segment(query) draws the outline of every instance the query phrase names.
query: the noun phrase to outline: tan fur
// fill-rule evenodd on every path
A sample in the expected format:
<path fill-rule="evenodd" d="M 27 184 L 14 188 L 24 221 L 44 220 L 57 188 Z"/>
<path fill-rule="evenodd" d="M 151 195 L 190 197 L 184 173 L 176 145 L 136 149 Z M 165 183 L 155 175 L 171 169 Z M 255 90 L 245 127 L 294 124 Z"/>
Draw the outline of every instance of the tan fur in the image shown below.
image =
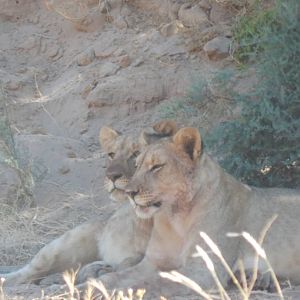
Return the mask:
<path fill-rule="evenodd" d="M 207 245 L 199 236 L 200 231 L 207 233 L 218 246 L 230 266 L 234 269 L 238 259 L 242 260 L 247 270 L 252 270 L 255 253 L 253 249 L 242 237 L 230 238 L 225 235 L 229 232 L 248 232 L 257 240 L 268 220 L 274 215 L 278 216 L 269 231 L 264 241 L 263 246 L 272 265 L 278 277 L 288 279 L 296 284 L 300 284 L 300 191 L 285 189 L 261 189 L 244 185 L 228 174 L 201 149 L 201 139 L 198 130 L 194 128 L 183 128 L 176 133 L 172 142 L 166 142 L 149 146 L 137 159 L 137 170 L 126 189 L 138 215 L 145 219 L 152 218 L 154 223 L 152 233 L 144 259 L 137 265 L 129 269 L 100 277 L 103 283 L 109 287 L 150 286 L 152 291 L 164 287 L 169 283 L 162 279 L 158 279 L 158 271 L 168 271 L 176 269 L 193 279 L 205 288 L 215 287 L 212 277 L 200 258 L 191 258 L 197 244 L 207 250 Z M 209 255 L 213 261 L 222 284 L 226 286 L 229 276 L 216 256 L 209 251 Z M 263 277 L 259 279 L 258 283 L 270 283 L 270 275 L 262 258 L 259 264 L 259 270 Z M 172 292 L 170 288 L 165 295 Z"/>
<path fill-rule="evenodd" d="M 93 277 L 98 276 L 104 270 L 118 270 L 127 268 L 136 264 L 143 258 L 150 235 L 152 227 L 152 220 L 140 220 L 135 214 L 123 189 L 135 171 L 135 159 L 139 151 L 145 146 L 145 142 L 135 142 L 132 137 L 121 135 L 111 128 L 107 127 L 102 127 L 98 138 L 103 149 L 108 155 L 108 166 L 106 170 L 105 187 L 109 193 L 112 200 L 119 202 L 120 206 L 116 212 L 108 220 L 107 224 L 103 224 L 99 219 L 76 227 L 48 244 L 38 252 L 31 262 L 19 270 L 8 274 L 0 274 L 0 277 L 6 278 L 5 285 L 36 281 L 45 276 L 71 268 L 76 269 L 81 265 L 89 264 L 81 269 L 78 275 L 78 282 L 84 281 L 89 277 Z M 160 123 L 160 127 L 156 129 L 153 134 L 160 138 L 174 132 L 176 124 L 170 123 L 170 121 L 165 121 Z M 148 136 L 143 131 L 142 136 Z"/>

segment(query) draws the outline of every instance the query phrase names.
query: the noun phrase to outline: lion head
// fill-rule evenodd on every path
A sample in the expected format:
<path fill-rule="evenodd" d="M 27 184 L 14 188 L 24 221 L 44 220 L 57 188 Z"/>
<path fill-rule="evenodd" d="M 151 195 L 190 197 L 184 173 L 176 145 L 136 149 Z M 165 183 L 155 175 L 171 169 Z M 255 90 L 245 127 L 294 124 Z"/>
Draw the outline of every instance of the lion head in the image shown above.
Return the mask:
<path fill-rule="evenodd" d="M 107 168 L 105 174 L 104 187 L 109 193 L 112 200 L 117 201 L 123 201 L 128 199 L 127 195 L 125 192 L 125 188 L 136 169 L 136 158 L 145 147 L 146 146 L 164 138 L 171 136 L 176 132 L 177 128 L 176 123 L 170 120 L 163 120 L 153 125 L 152 129 L 143 130 L 139 138 L 135 139 L 133 136 L 123 135 L 109 127 L 101 127 L 99 135 L 99 140 L 100 144 L 107 155 Z"/>
<path fill-rule="evenodd" d="M 171 214 L 188 207 L 188 203 L 192 200 L 192 177 L 199 157 L 201 153 L 201 140 L 199 131 L 195 128 L 182 128 L 173 136 L 172 140 L 164 141 L 150 145 L 138 156 L 136 161 L 137 167 L 136 172 L 126 187 L 126 191 L 135 209 L 136 214 L 141 218 L 150 218 L 157 213 L 168 210 Z"/>

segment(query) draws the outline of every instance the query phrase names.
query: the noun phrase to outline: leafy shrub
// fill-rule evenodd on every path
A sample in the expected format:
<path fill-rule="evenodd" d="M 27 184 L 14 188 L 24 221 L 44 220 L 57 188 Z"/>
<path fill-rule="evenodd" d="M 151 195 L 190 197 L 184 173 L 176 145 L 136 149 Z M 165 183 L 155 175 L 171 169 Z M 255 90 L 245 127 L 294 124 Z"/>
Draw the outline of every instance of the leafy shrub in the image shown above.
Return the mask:
<path fill-rule="evenodd" d="M 250 9 L 250 12 L 246 15 L 239 18 L 235 25 L 233 30 L 234 36 L 235 41 L 238 46 L 235 52 L 235 57 L 238 61 L 243 62 L 251 59 L 251 58 L 255 59 L 258 53 L 264 50 L 265 45 L 265 39 L 267 36 L 266 32 L 277 25 L 276 16 L 276 9 L 272 8 L 267 10 L 262 9 L 261 5 L 256 4 L 255 8 Z"/>
<path fill-rule="evenodd" d="M 257 15 L 247 16 L 245 20 L 240 21 L 241 26 L 238 37 L 242 45 L 255 45 L 254 49 L 250 47 L 243 53 L 249 53 L 255 57 L 258 81 L 255 93 L 246 95 L 232 95 L 241 106 L 240 117 L 234 120 L 223 122 L 206 137 L 206 141 L 209 147 L 220 159 L 220 163 L 231 173 L 248 183 L 256 185 L 273 186 L 300 187 L 300 67 L 300 2 L 296 0 L 288 1 L 278 1 L 272 13 L 259 11 Z M 251 32 L 244 30 L 246 24 L 256 24 Z"/>

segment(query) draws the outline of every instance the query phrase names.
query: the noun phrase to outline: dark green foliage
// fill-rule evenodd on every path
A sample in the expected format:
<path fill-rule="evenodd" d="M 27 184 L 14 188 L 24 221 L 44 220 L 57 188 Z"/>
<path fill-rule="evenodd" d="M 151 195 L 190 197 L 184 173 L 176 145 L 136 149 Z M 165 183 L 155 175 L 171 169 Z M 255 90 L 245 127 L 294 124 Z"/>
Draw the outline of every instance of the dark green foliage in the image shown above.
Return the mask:
<path fill-rule="evenodd" d="M 240 18 L 235 25 L 234 30 L 234 38 L 238 46 L 234 56 L 240 61 L 245 61 L 253 58 L 255 59 L 257 54 L 263 50 L 265 45 L 265 40 L 267 37 L 266 32 L 273 28 L 277 26 L 276 15 L 276 9 L 263 10 L 258 2 L 255 7 L 247 15 Z"/>
<path fill-rule="evenodd" d="M 247 48 L 256 57 L 258 82 L 254 94 L 233 96 L 241 106 L 241 113 L 238 119 L 222 123 L 205 138 L 210 149 L 218 156 L 223 167 L 242 180 L 248 183 L 260 186 L 273 186 L 300 187 L 300 23 L 300 0 L 278 1 L 271 17 L 269 12 L 260 12 L 256 18 L 260 18 L 259 24 L 252 33 L 239 36 L 241 42 L 256 44 L 255 48 Z"/>

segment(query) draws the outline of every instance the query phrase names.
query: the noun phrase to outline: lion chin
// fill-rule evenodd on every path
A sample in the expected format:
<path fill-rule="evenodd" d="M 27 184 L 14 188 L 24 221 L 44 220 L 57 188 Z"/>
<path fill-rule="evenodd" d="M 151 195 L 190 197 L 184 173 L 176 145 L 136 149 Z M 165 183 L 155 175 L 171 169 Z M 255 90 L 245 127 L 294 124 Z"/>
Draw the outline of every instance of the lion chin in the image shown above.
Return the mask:
<path fill-rule="evenodd" d="M 149 219 L 151 218 L 159 211 L 162 204 L 160 201 L 159 201 L 148 203 L 144 205 L 137 204 L 137 203 L 133 198 L 129 198 L 130 200 L 131 205 L 132 205 L 137 216 L 142 219 Z"/>
<path fill-rule="evenodd" d="M 111 202 L 117 203 L 121 203 L 125 201 L 128 201 L 127 195 L 125 194 L 123 190 L 120 190 L 115 188 L 114 190 L 113 188 L 113 190 L 109 192 L 109 198 L 113 201 Z"/>

